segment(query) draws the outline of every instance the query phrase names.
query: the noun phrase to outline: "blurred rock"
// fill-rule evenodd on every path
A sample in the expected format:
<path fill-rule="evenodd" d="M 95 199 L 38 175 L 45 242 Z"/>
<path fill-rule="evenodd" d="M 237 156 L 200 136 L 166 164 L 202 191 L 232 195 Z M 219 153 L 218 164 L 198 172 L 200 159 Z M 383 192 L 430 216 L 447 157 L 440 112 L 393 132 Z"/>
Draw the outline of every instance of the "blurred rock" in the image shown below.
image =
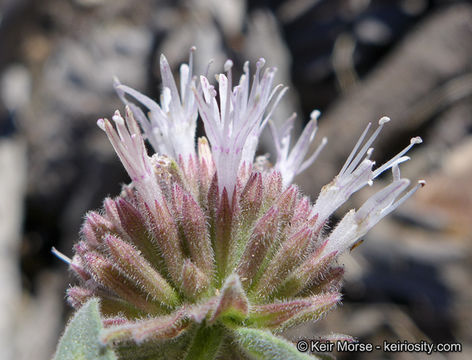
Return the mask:
<path fill-rule="evenodd" d="M 457 79 L 471 71 L 472 57 L 472 44 L 469 40 L 472 36 L 472 5 L 461 3 L 443 10 L 428 18 L 409 36 L 400 44 L 390 56 L 371 73 L 365 81 L 361 82 L 347 93 L 324 114 L 320 128 L 320 136 L 327 136 L 330 142 L 313 167 L 300 177 L 299 183 L 308 193 L 315 194 L 321 186 L 329 182 L 338 171 L 355 142 L 369 121 L 375 122 L 384 115 L 391 117 L 393 121 L 387 125 L 379 141 L 374 145 L 375 149 L 374 156 L 379 162 L 407 145 L 411 136 L 422 135 L 421 130 L 437 116 L 445 108 L 471 94 L 465 91 L 457 98 L 455 93 L 446 92 L 445 96 L 440 97 L 441 102 L 434 101 L 437 97 L 437 90 L 444 84 L 453 79 Z"/>
<path fill-rule="evenodd" d="M 25 143 L 17 139 L 8 139 L 0 136 L 0 167 L 1 171 L 0 186 L 2 197 L 0 204 L 0 304 L 1 310 L 0 315 L 0 358 L 6 360 L 17 359 L 13 345 L 16 338 L 17 318 L 20 311 L 18 306 L 21 297 L 20 276 L 18 267 L 19 255 L 19 247 L 24 207 L 24 202 L 26 179 L 26 152 Z"/>
<path fill-rule="evenodd" d="M 411 206 L 415 212 L 421 213 L 423 217 L 438 218 L 445 223 L 443 231 L 450 234 L 455 238 L 459 238 L 466 242 L 472 241 L 472 224 L 471 220 L 472 208 L 472 187 L 471 183 L 472 175 L 472 137 L 470 136 L 449 151 L 443 162 L 442 167 L 430 174 L 428 184 L 428 191 L 420 192 Z"/>
<path fill-rule="evenodd" d="M 15 347 L 15 360 L 44 359 L 50 359 L 55 350 L 58 336 L 63 329 L 63 323 L 61 315 L 62 303 L 62 298 L 58 297 L 57 293 L 63 290 L 64 276 L 46 271 L 40 274 L 39 279 L 39 288 L 37 293 L 33 298 L 25 293 L 18 305 L 20 312 L 17 317 L 15 326 L 16 334 L 15 341 L 10 345 Z"/>
<path fill-rule="evenodd" d="M 0 80 L 0 97 L 6 107 L 10 111 L 14 111 L 20 108 L 23 108 L 29 104 L 31 95 L 31 76 L 28 70 L 25 66 L 18 64 L 10 66 L 4 71 Z"/>

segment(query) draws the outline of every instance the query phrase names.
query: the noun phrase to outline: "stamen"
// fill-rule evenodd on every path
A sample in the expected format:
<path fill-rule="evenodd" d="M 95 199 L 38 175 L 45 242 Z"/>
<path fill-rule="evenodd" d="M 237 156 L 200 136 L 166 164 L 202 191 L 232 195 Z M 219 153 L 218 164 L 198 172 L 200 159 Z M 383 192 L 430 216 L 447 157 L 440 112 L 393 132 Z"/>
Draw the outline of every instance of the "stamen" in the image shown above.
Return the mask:
<path fill-rule="evenodd" d="M 317 158 L 328 142 L 328 139 L 325 137 L 323 137 L 321 142 L 318 146 L 315 151 L 308 159 L 303 162 L 298 171 L 298 173 L 305 171 L 308 167 L 312 165 Z"/>
<path fill-rule="evenodd" d="M 426 181 L 424 180 L 419 180 L 416 185 L 398 200 L 398 201 L 391 205 L 391 207 L 385 215 L 386 216 L 387 215 L 398 207 L 405 201 L 413 195 L 418 189 L 422 188 L 426 185 Z"/>
<path fill-rule="evenodd" d="M 147 108 L 152 112 L 162 113 L 163 117 L 165 113 L 163 113 L 161 108 L 152 100 L 148 97 L 133 89 L 125 85 L 119 85 L 116 87 L 117 91 L 120 91 L 133 97 Z"/>
<path fill-rule="evenodd" d="M 184 106 L 189 104 L 189 98 L 192 92 L 191 92 L 190 88 L 193 76 L 193 65 L 194 61 L 193 59 L 196 49 L 195 45 L 190 48 L 189 54 L 188 71 L 187 82 L 186 80 L 185 85 L 181 91 L 182 92 L 183 102 Z M 181 78 L 181 83 L 183 83 L 183 81 Z"/>
<path fill-rule="evenodd" d="M 265 63 L 265 59 L 264 58 L 260 58 L 256 63 L 256 71 L 253 78 L 253 82 L 250 90 L 248 102 L 248 107 L 252 107 L 255 101 L 256 101 L 260 94 L 260 90 L 259 86 L 260 80 L 260 71 L 262 67 L 263 67 Z"/>
<path fill-rule="evenodd" d="M 97 120 L 97 125 L 102 131 L 106 132 L 105 124 L 105 120 L 102 118 L 101 118 Z"/>
<path fill-rule="evenodd" d="M 368 229 L 369 228 L 379 221 L 383 217 L 391 211 L 396 208 L 395 200 L 408 186 L 410 182 L 408 179 L 402 179 L 393 182 L 369 198 L 356 212 L 355 219 L 358 224 L 365 223 Z"/>
<path fill-rule="evenodd" d="M 374 141 L 381 131 L 384 125 L 385 124 L 391 120 L 387 117 L 383 117 L 378 121 L 379 126 L 378 127 L 365 144 L 351 163 L 346 171 L 348 173 L 352 172 L 354 169 L 359 163 L 364 155 L 370 147 Z"/>
<path fill-rule="evenodd" d="M 210 68 L 214 61 L 214 59 L 210 59 L 207 65 L 206 70 L 204 76 L 208 78 L 209 74 Z"/>
<path fill-rule="evenodd" d="M 233 64 L 232 60 L 229 59 L 225 61 L 224 66 L 224 70 L 225 72 L 229 72 L 233 66 Z"/>
<path fill-rule="evenodd" d="M 288 90 L 290 88 L 286 87 L 284 87 L 280 92 L 279 90 L 283 85 L 280 84 L 275 87 L 274 90 L 270 96 L 268 101 L 270 101 L 277 90 L 278 96 L 270 107 L 270 109 L 268 113 L 265 117 L 263 121 L 262 120 L 261 129 L 263 129 L 264 128 L 267 122 L 272 115 L 273 112 L 279 103 L 282 98 Z"/>
<path fill-rule="evenodd" d="M 361 135 L 353 149 L 348 157 L 341 170 L 339 174 L 339 175 L 343 175 L 344 174 L 346 169 L 349 165 L 354 156 L 357 152 L 358 149 L 362 143 L 365 137 L 371 126 L 371 123 L 369 122 L 364 131 Z"/>
<path fill-rule="evenodd" d="M 54 247 L 52 247 L 51 250 L 52 253 L 58 258 L 67 264 L 70 265 L 72 261 L 70 258 L 59 251 Z"/>
<path fill-rule="evenodd" d="M 410 144 L 394 157 L 386 163 L 377 169 L 373 172 L 373 177 L 374 179 L 382 173 L 389 168 L 393 166 L 393 164 L 412 148 L 414 145 L 422 143 L 422 141 L 421 137 L 415 137 L 410 140 Z"/>
<path fill-rule="evenodd" d="M 321 113 L 320 111 L 315 109 L 316 110 L 313 110 L 310 114 L 310 119 L 313 119 L 318 120 L 319 116 L 320 118 Z"/>
<path fill-rule="evenodd" d="M 172 100 L 171 93 L 170 89 L 168 87 L 164 87 L 161 96 L 161 103 L 162 109 L 167 115 L 170 111 L 170 104 Z"/>
<path fill-rule="evenodd" d="M 397 181 L 400 180 L 400 170 L 398 166 L 398 163 L 395 163 L 397 164 L 393 165 L 392 169 L 393 177 L 393 181 Z"/>

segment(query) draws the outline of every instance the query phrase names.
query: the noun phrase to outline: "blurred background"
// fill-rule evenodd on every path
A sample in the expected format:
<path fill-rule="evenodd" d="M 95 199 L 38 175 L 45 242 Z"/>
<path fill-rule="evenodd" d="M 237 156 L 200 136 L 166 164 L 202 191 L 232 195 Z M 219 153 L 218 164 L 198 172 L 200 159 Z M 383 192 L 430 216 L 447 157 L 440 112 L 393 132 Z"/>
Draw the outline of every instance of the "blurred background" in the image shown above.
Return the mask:
<path fill-rule="evenodd" d="M 330 141 L 315 165 L 296 180 L 314 199 L 322 186 L 337 173 L 367 123 L 388 114 L 392 119 L 375 146 L 374 158 L 381 163 L 408 144 L 410 137 L 420 135 L 425 142 L 410 153 L 413 160 L 402 165 L 403 175 L 415 181 L 424 177 L 428 185 L 369 233 L 363 244 L 341 259 L 346 268 L 343 305 L 319 322 L 286 333 L 289 338 L 316 338 L 317 334 L 344 333 L 374 344 L 397 340 L 462 343 L 462 353 L 430 355 L 428 359 L 472 359 L 472 3 L 465 1 L 429 0 L 272 0 L 197 0 L 193 1 L 147 0 L 2 0 L 0 8 L 0 359 L 50 359 L 58 338 L 70 313 L 63 296 L 70 280 L 66 265 L 51 255 L 52 245 L 70 256 L 85 212 L 99 207 L 105 196 L 118 194 L 121 184 L 129 181 L 104 134 L 96 126 L 96 119 L 123 107 L 112 88 L 112 76 L 118 76 L 122 82 L 157 99 L 160 92 L 159 55 L 165 53 L 174 70 L 187 59 L 190 46 L 197 45 L 196 70 L 202 72 L 211 58 L 215 60 L 210 71 L 220 71 L 225 58 L 234 59 L 236 76 L 246 58 L 254 62 L 261 56 L 278 69 L 277 81 L 291 87 L 273 119 L 280 123 L 294 111 L 298 112 L 298 132 L 313 109 L 321 109 L 319 139 L 326 135 Z M 426 354 L 402 353 L 385 354 L 377 352 L 337 354 L 339 359 L 423 359 Z M 355 196 L 344 210 L 358 206 L 389 179 L 390 173 L 383 180 Z M 264 135 L 261 153 L 271 151 L 270 136 Z"/>

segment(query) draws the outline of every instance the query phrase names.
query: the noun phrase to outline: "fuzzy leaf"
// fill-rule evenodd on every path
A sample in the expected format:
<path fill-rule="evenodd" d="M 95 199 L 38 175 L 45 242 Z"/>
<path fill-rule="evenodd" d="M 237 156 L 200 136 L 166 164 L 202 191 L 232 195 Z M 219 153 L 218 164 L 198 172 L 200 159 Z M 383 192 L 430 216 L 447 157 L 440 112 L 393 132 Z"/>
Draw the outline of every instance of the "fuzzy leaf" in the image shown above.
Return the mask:
<path fill-rule="evenodd" d="M 183 264 L 181 278 L 180 282 L 181 286 L 181 289 L 188 298 L 195 299 L 203 293 L 203 291 L 208 288 L 210 281 L 209 277 L 202 272 L 191 260 L 185 259 Z"/>
<path fill-rule="evenodd" d="M 265 177 L 263 180 L 263 206 L 262 204 L 263 209 L 268 209 L 276 200 L 279 196 L 282 191 L 282 177 L 279 171 L 273 171 L 270 173 L 265 175 Z"/>
<path fill-rule="evenodd" d="M 102 328 L 102 323 L 99 314 L 99 307 L 98 300 L 94 298 L 90 300 L 77 312 L 69 323 L 58 345 L 54 360 L 116 360 L 117 358 L 111 349 L 102 345 L 99 340 L 99 333 Z"/>
<path fill-rule="evenodd" d="M 256 329 L 246 328 L 238 328 L 234 333 L 238 345 L 249 355 L 251 359 L 264 360 L 305 360 L 316 359 L 316 357 L 300 352 L 297 349 L 293 344 L 279 337 L 272 335 L 270 332 Z"/>
<path fill-rule="evenodd" d="M 89 289 L 77 286 L 75 286 L 68 289 L 67 290 L 68 301 L 71 306 L 77 309 L 79 308 L 90 299 L 93 297 L 93 291 Z"/>
<path fill-rule="evenodd" d="M 300 294 L 300 296 L 306 296 L 310 294 L 318 294 L 324 292 L 339 292 L 342 284 L 344 272 L 344 268 L 340 266 L 330 268 L 327 274 L 324 274 L 314 281 L 312 285 L 304 289 Z"/>
<path fill-rule="evenodd" d="M 261 173 L 257 172 L 252 174 L 245 186 L 241 194 L 241 198 L 240 202 L 241 206 L 241 212 L 246 226 L 250 226 L 254 222 L 262 204 L 262 192 L 263 190 Z"/>
<path fill-rule="evenodd" d="M 201 326 L 198 330 L 189 349 L 187 353 L 186 360 L 208 360 L 215 359 L 217 356 L 221 346 L 223 338 L 225 334 L 223 328 L 219 326 L 210 327 L 206 326 Z"/>
<path fill-rule="evenodd" d="M 72 257 L 72 261 L 70 263 L 70 269 L 80 278 L 84 281 L 86 281 L 90 279 L 91 278 L 90 274 L 86 271 L 84 263 L 81 257 L 77 254 L 76 254 Z"/>
<path fill-rule="evenodd" d="M 250 317 L 250 323 L 258 327 L 269 328 L 273 329 L 278 328 L 285 329 L 294 325 L 310 320 L 317 320 L 322 316 L 340 301 L 340 296 L 337 292 L 330 294 L 324 294 L 313 296 L 309 298 L 298 299 L 275 303 L 271 304 L 259 305 L 254 306 L 251 310 Z"/>
<path fill-rule="evenodd" d="M 217 269 L 221 278 L 223 278 L 226 273 L 226 266 L 228 262 L 228 257 L 231 246 L 232 239 L 233 215 L 227 190 L 223 189 L 220 202 L 216 214 L 215 229 L 216 227 L 215 236 L 215 258 L 218 269 Z"/>
<path fill-rule="evenodd" d="M 184 159 L 184 157 L 179 155 L 179 164 L 182 170 L 183 174 L 183 178 L 185 181 L 185 189 L 190 192 L 192 196 L 197 197 L 199 188 L 198 179 L 199 181 L 198 174 L 198 169 L 197 160 L 192 156 L 188 156 L 190 157 Z"/>
<path fill-rule="evenodd" d="M 121 298 L 112 294 L 108 294 L 105 292 L 100 292 L 100 309 L 102 316 L 115 316 L 118 314 L 124 314 L 129 319 L 141 317 L 147 314 Z M 69 304 L 77 310 L 83 306 L 89 299 L 96 295 L 91 289 L 79 286 L 75 286 L 67 289 L 67 300 Z"/>
<path fill-rule="evenodd" d="M 249 307 L 249 303 L 238 276 L 232 273 L 227 279 L 223 287 L 216 310 L 215 311 L 209 321 L 209 323 L 213 323 L 217 319 L 224 316 L 241 320 L 247 317 Z"/>
<path fill-rule="evenodd" d="M 186 193 L 183 197 L 181 227 L 182 227 L 186 243 L 193 261 L 201 271 L 202 270 L 206 275 L 211 276 L 213 272 L 214 262 L 214 255 L 209 235 L 207 231 L 205 215 L 202 210 L 192 196 Z"/>
<path fill-rule="evenodd" d="M 150 239 L 150 235 L 146 227 L 146 220 L 142 213 L 140 213 L 136 207 L 128 201 L 122 198 L 118 197 L 115 201 L 116 210 L 119 218 L 119 222 L 122 232 L 123 239 L 135 245 L 151 263 L 158 264 L 162 263 L 162 259 L 159 255 L 159 252 Z"/>
<path fill-rule="evenodd" d="M 93 249 L 97 247 L 102 243 L 102 239 L 104 235 L 111 232 L 115 230 L 112 223 L 99 214 L 95 212 L 90 212 L 86 215 L 84 224 L 82 227 L 81 232 L 88 245 L 92 247 Z"/>
<path fill-rule="evenodd" d="M 179 280 L 184 259 L 175 223 L 170 213 L 166 203 L 159 204 L 156 200 L 155 205 L 155 212 L 156 216 L 150 218 L 150 221 L 154 238 L 160 250 L 170 276 L 175 283 L 179 283 Z"/>
<path fill-rule="evenodd" d="M 95 252 L 89 252 L 84 254 L 84 258 L 87 264 L 89 271 L 96 282 L 112 290 L 120 297 L 136 307 L 147 312 L 160 312 L 160 308 L 158 304 L 149 302 L 144 294 L 139 289 L 138 285 L 124 275 L 111 261 L 111 260 Z"/>
<path fill-rule="evenodd" d="M 157 341 L 173 339 L 179 336 L 183 331 L 187 329 L 190 324 L 189 320 L 184 310 L 179 310 L 169 315 L 126 323 L 121 325 L 112 326 L 101 331 L 100 337 L 102 344 L 108 344 L 132 341 L 139 345 L 146 341 Z"/>
<path fill-rule="evenodd" d="M 140 252 L 131 245 L 112 235 L 105 236 L 105 241 L 108 246 L 111 255 L 123 272 L 140 284 L 143 290 L 154 299 L 157 300 L 163 304 L 171 307 L 177 305 L 179 300 L 177 295 L 173 289 L 168 283 L 151 265 L 144 257 L 142 257 Z"/>
<path fill-rule="evenodd" d="M 116 349 L 116 353 L 119 355 L 120 359 L 145 360 L 181 360 L 187 351 L 182 349 L 188 349 L 195 335 L 193 331 L 189 331 L 180 335 L 176 338 L 170 341 L 149 341 L 138 345 L 132 342 L 126 342 L 117 344 Z"/>
<path fill-rule="evenodd" d="M 275 297 L 280 298 L 294 296 L 307 287 L 311 285 L 314 281 L 322 276 L 325 276 L 330 264 L 332 263 L 336 255 L 336 251 L 326 255 L 325 256 L 323 250 L 326 245 L 326 241 L 321 247 L 308 257 L 305 261 L 292 271 L 292 272 L 284 281 L 275 293 Z"/>
<path fill-rule="evenodd" d="M 236 272 L 240 277 L 243 285 L 249 287 L 252 283 L 268 250 L 272 244 L 277 233 L 278 219 L 279 211 L 277 207 L 272 207 L 266 214 L 259 219 L 254 228 L 251 236 L 247 244 L 243 254 L 239 262 Z"/>
<path fill-rule="evenodd" d="M 277 207 L 280 209 L 279 220 L 281 222 L 281 226 L 284 226 L 288 224 L 293 216 L 296 207 L 298 196 L 298 188 L 294 185 L 290 185 L 280 196 L 280 197 L 277 201 Z"/>
<path fill-rule="evenodd" d="M 313 232 L 307 226 L 291 236 L 281 245 L 276 254 L 271 260 L 256 288 L 255 291 L 259 296 L 264 297 L 271 293 L 276 287 L 282 283 L 293 268 L 299 265 L 308 246 Z"/>

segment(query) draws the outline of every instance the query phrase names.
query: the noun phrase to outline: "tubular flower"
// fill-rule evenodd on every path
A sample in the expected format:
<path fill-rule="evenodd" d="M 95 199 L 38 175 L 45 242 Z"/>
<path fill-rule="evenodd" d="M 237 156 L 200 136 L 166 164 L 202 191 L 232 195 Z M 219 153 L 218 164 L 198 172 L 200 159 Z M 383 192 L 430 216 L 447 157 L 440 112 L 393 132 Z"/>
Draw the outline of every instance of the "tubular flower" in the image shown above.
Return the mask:
<path fill-rule="evenodd" d="M 102 211 L 87 213 L 73 259 L 64 258 L 79 280 L 79 284 L 68 289 L 68 302 L 77 309 L 93 296 L 100 299 L 104 328 L 100 336 L 101 343 L 114 349 L 120 358 L 233 359 L 303 359 L 311 357 L 298 351 L 287 341 L 277 336 L 281 331 L 307 321 L 317 320 L 339 303 L 343 269 L 336 262 L 339 255 L 354 244 L 373 226 L 415 192 L 423 182 L 407 191 L 410 181 L 400 177 L 399 164 L 408 159 L 404 154 L 421 139 L 415 138 L 405 150 L 375 170 L 371 155 L 371 145 L 389 118 L 382 118 L 376 131 L 363 143 L 370 126 L 366 129 L 340 172 L 331 183 L 324 187 L 314 205 L 291 182 L 296 175 L 312 164 L 326 140 L 305 160 L 316 131 L 316 111 L 299 139 L 290 150 L 290 132 L 294 117 L 290 118 L 280 132 L 271 124 L 277 151 L 277 161 L 272 169 L 253 166 L 257 140 L 284 91 L 280 86 L 272 87 L 275 69 L 266 69 L 261 76 L 264 60 L 258 60 L 252 85 L 249 80 L 249 63 L 244 64 L 244 74 L 236 87 L 232 88 L 231 61 L 225 64 L 226 75 L 218 74 L 219 104 L 216 90 L 205 77 L 192 78 L 191 64 L 182 68 L 180 98 L 166 60 L 161 58 L 164 86 L 161 107 L 134 90 L 117 84 L 117 90 L 127 104 L 125 119 L 116 111 L 112 121 L 99 120 L 98 125 L 108 136 L 131 180 L 118 197 L 105 199 Z M 331 232 L 324 228 L 328 219 L 350 196 L 388 169 L 392 169 L 393 181 L 366 201 L 359 209 L 349 211 Z M 193 146 L 197 106 L 209 140 L 200 137 L 196 152 Z M 124 97 L 126 93 L 142 103 L 150 110 L 148 117 Z M 159 154 L 148 156 L 138 122 L 148 140 Z"/>

